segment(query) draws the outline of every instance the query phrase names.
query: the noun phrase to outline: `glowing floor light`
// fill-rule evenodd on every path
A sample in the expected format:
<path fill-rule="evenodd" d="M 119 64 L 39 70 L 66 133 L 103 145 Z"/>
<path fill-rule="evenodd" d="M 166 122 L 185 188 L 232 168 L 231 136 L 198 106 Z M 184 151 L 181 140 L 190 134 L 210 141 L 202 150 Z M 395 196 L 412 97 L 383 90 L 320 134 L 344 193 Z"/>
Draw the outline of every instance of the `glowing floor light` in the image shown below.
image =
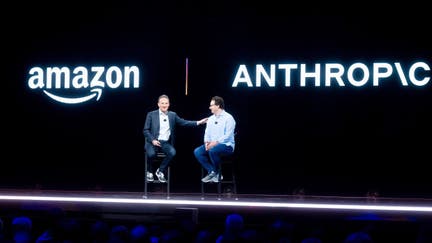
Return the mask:
<path fill-rule="evenodd" d="M 199 200 L 186 200 L 164 199 L 141 199 L 119 198 L 89 197 L 74 197 L 52 196 L 28 196 L 6 195 L 0 195 L 0 201 L 18 201 L 61 202 L 101 203 L 122 204 L 135 204 L 150 205 L 154 204 L 161 205 L 175 205 L 182 206 L 186 205 L 193 206 L 238 207 L 248 208 L 255 207 L 260 208 L 299 209 L 313 209 L 336 210 L 351 210 L 374 211 L 416 212 L 432 213 L 432 204 L 429 206 L 402 205 L 386 205 L 378 203 L 373 204 L 369 203 L 366 205 L 357 204 L 325 203 L 301 203 L 279 202 L 265 202 L 243 201 Z"/>

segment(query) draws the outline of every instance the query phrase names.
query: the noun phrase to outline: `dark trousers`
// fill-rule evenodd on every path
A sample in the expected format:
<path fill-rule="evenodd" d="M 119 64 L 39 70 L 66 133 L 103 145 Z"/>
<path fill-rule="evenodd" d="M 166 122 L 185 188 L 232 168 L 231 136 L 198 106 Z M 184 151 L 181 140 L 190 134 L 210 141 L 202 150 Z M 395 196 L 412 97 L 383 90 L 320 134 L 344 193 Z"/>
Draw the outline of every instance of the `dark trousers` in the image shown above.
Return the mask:
<path fill-rule="evenodd" d="M 146 150 L 146 154 L 148 161 L 147 168 L 149 172 L 154 172 L 153 169 L 153 165 L 155 157 L 156 159 L 156 154 L 159 152 L 164 152 L 166 156 L 159 166 L 159 170 L 164 173 L 165 173 L 166 169 L 176 154 L 176 151 L 172 144 L 167 141 L 160 141 L 161 143 L 161 147 L 155 146 L 154 145 L 150 143 L 146 143 L 145 150 Z"/>
<path fill-rule="evenodd" d="M 233 154 L 233 148 L 224 144 L 219 144 L 207 151 L 205 149 L 205 145 L 202 145 L 198 147 L 194 150 L 194 154 L 199 163 L 210 173 L 212 171 L 216 171 L 214 172 L 219 173 L 218 169 L 221 162 L 221 157 L 224 156 L 228 156 L 232 154 Z"/>

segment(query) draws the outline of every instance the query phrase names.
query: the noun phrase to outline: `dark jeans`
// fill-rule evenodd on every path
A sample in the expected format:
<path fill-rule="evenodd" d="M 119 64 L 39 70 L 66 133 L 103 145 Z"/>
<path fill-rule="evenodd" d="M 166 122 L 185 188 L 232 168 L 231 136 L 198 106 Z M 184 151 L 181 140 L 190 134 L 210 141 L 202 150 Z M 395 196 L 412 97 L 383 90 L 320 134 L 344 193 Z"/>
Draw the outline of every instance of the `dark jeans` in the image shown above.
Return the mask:
<path fill-rule="evenodd" d="M 219 144 L 212 148 L 208 151 L 205 150 L 205 145 L 202 145 L 198 147 L 194 150 L 194 154 L 199 163 L 210 173 L 212 171 L 219 173 L 218 169 L 221 162 L 222 156 L 229 156 L 233 154 L 233 148 L 224 144 Z"/>
<path fill-rule="evenodd" d="M 146 155 L 148 160 L 147 168 L 149 172 L 154 172 L 153 169 L 153 164 L 157 154 L 157 152 L 163 152 L 166 156 L 159 166 L 159 170 L 164 173 L 165 173 L 166 169 L 176 154 L 176 151 L 172 144 L 168 142 L 164 141 L 160 141 L 161 143 L 161 147 L 155 146 L 150 143 L 147 143 L 145 147 L 146 151 Z"/>

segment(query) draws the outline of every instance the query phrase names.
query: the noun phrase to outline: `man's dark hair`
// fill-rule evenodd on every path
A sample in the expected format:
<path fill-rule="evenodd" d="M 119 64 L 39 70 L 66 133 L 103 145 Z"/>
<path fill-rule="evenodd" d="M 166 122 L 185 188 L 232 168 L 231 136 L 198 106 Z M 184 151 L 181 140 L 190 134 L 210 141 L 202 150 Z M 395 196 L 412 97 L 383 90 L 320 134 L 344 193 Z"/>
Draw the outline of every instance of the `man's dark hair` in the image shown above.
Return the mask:
<path fill-rule="evenodd" d="M 222 109 L 224 109 L 224 101 L 222 97 L 218 96 L 214 96 L 213 98 L 212 96 L 212 100 L 216 103 L 214 104 L 217 105 Z"/>

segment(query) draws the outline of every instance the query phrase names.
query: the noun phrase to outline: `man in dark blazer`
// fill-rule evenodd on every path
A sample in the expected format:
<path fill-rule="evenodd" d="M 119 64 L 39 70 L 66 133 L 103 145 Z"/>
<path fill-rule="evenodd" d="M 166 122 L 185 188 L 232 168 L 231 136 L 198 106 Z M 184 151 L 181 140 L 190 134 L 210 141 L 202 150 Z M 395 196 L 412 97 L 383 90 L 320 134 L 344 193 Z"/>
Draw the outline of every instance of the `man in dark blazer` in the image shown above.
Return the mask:
<path fill-rule="evenodd" d="M 147 113 L 146 119 L 143 131 L 145 138 L 145 149 L 148 162 L 146 174 L 147 181 L 154 181 L 153 172 L 153 161 L 158 151 L 162 151 L 166 156 L 155 173 L 160 182 L 166 182 L 165 171 L 171 161 L 174 157 L 176 153 L 175 146 L 174 148 L 176 125 L 194 127 L 206 123 L 208 118 L 205 118 L 198 121 L 191 121 L 180 118 L 175 112 L 168 110 L 170 105 L 169 98 L 167 95 L 161 95 L 158 99 L 158 109 Z"/>

